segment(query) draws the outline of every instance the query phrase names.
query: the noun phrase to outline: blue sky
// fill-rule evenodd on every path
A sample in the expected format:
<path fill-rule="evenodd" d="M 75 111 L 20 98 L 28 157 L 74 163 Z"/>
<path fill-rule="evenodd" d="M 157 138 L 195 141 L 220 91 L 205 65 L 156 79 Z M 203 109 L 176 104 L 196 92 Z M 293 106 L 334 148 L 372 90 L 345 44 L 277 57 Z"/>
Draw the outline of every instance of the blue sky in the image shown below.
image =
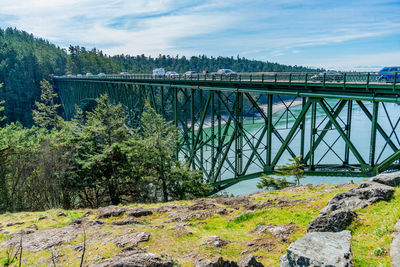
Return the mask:
<path fill-rule="evenodd" d="M 243 56 L 247 58 L 286 64 L 311 66 L 342 70 L 367 70 L 374 71 L 383 66 L 400 65 L 400 0 L 362 0 L 358 1 L 300 0 L 247 1 L 237 0 L 224 1 L 218 0 L 161 0 L 157 1 L 147 0 L 68 0 L 0 0 L 0 27 L 4 28 L 10 26 L 25 30 L 37 36 L 45 38 L 62 47 L 66 47 L 71 44 L 98 48 L 109 54 L 142 54 L 155 56 L 162 54 L 193 56 L 204 54 L 210 56 Z"/>

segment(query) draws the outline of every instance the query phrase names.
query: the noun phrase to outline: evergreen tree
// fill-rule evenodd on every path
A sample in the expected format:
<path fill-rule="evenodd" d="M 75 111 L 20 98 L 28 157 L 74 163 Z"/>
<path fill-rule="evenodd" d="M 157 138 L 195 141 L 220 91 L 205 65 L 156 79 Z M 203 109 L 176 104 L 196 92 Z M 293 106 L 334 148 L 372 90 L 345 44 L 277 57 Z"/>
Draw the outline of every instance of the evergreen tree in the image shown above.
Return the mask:
<path fill-rule="evenodd" d="M 287 181 L 285 178 L 276 178 L 262 174 L 262 176 L 257 184 L 257 187 L 261 189 L 268 189 L 277 190 L 282 189 L 289 186 L 295 185 L 295 183 Z"/>
<path fill-rule="evenodd" d="M 289 160 L 290 162 L 284 165 L 277 167 L 276 174 L 284 178 L 276 178 L 263 174 L 259 181 L 257 185 L 258 188 L 268 188 L 276 190 L 277 189 L 281 189 L 286 187 L 300 184 L 300 179 L 304 177 L 304 172 L 303 167 L 305 166 L 302 162 L 302 156 L 298 156 L 300 157 L 295 157 Z M 285 179 L 289 176 L 293 176 L 295 178 L 295 182 L 290 182 Z"/>
<path fill-rule="evenodd" d="M 289 159 L 289 163 L 286 164 L 278 167 L 277 174 L 281 176 L 293 176 L 295 179 L 297 185 L 301 184 L 300 183 L 300 179 L 304 177 L 304 171 L 303 167 L 306 165 L 302 163 L 302 156 L 300 156 Z"/>
<path fill-rule="evenodd" d="M 33 111 L 33 118 L 37 126 L 50 129 L 59 125 L 61 118 L 58 114 L 58 110 L 61 105 L 56 103 L 57 95 L 54 91 L 52 86 L 47 80 L 43 80 L 40 82 L 41 86 L 41 91 L 40 102 L 35 102 L 36 107 Z"/>
<path fill-rule="evenodd" d="M 97 106 L 92 112 L 88 112 L 86 121 L 74 134 L 72 141 L 72 145 L 75 151 L 73 157 L 73 163 L 75 167 L 76 176 L 72 178 L 71 184 L 77 188 L 81 189 L 81 197 L 87 201 L 92 206 L 98 206 L 107 202 L 103 202 L 103 194 L 106 194 L 112 204 L 117 205 L 122 202 L 122 197 L 124 193 L 124 181 L 130 179 L 130 173 L 131 167 L 126 147 L 127 141 L 131 138 L 132 132 L 125 126 L 126 118 L 122 109 L 122 105 L 112 105 L 107 95 L 104 95 L 97 100 Z"/>
<path fill-rule="evenodd" d="M 172 122 L 168 122 L 147 103 L 141 119 L 142 124 L 143 140 L 146 152 L 150 161 L 148 165 L 150 181 L 156 186 L 157 190 L 162 192 L 162 198 L 164 202 L 171 200 L 187 199 L 206 196 L 211 190 L 211 186 L 203 181 L 202 173 L 198 171 L 190 171 L 187 167 L 182 165 L 176 158 L 176 153 L 178 138 L 178 129 L 172 125 Z"/>

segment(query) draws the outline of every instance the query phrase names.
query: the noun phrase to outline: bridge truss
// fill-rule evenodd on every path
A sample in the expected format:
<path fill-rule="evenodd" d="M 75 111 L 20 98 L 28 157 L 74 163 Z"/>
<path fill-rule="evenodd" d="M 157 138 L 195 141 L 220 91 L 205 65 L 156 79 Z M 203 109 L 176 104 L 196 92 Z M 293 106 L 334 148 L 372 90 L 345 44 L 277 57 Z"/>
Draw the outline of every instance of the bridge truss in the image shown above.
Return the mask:
<path fill-rule="evenodd" d="M 400 149 L 400 87 L 395 82 L 386 84 L 370 82 L 370 74 L 352 73 L 340 81 L 309 81 L 309 74 L 253 75 L 229 80 L 225 77 L 209 77 L 183 78 L 153 77 L 144 75 L 95 77 L 55 77 L 54 82 L 62 101 L 67 119 L 73 117 L 75 104 L 88 103 L 106 92 L 114 102 L 123 104 L 130 120 L 131 126 L 136 126 L 146 101 L 168 120 L 172 121 L 180 130 L 179 148 L 176 152 L 177 157 L 188 162 L 191 168 L 202 170 L 206 179 L 219 190 L 223 189 L 243 180 L 260 177 L 261 173 L 272 174 L 277 167 L 286 163 L 290 157 L 301 156 L 307 175 L 330 176 L 371 176 L 381 172 L 399 169 Z M 354 121 L 354 112 L 358 112 L 357 117 L 363 120 Z"/>

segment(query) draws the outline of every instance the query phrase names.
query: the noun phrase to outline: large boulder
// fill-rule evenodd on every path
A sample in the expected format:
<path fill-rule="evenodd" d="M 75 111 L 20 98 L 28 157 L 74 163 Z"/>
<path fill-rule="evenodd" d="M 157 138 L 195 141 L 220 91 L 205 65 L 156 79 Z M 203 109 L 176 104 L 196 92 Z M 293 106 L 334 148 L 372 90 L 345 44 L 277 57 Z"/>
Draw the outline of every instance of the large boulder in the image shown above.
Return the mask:
<path fill-rule="evenodd" d="M 386 185 L 374 182 L 369 181 L 360 184 L 358 188 L 353 188 L 345 192 L 339 193 L 337 194 L 330 200 L 325 208 L 321 210 L 321 213 L 326 213 L 340 208 L 349 209 L 361 209 L 366 207 L 376 202 L 384 200 L 386 201 L 390 199 L 394 192 L 394 188 Z"/>
<path fill-rule="evenodd" d="M 345 192 L 339 193 L 334 196 L 320 212 L 320 214 L 310 222 L 307 228 L 308 232 L 338 232 L 343 230 L 351 224 L 353 218 L 357 216 L 353 209 L 361 209 L 381 200 L 389 200 L 392 196 L 394 192 L 394 188 L 384 184 L 369 181 L 360 184 L 358 188 L 353 188 Z"/>
<path fill-rule="evenodd" d="M 315 266 L 338 267 L 348 267 L 353 266 L 352 261 L 352 257 L 350 248 L 351 232 L 346 230 L 338 233 L 322 232 L 318 232 L 308 233 L 303 237 L 297 240 L 290 245 L 287 250 L 287 254 L 281 257 L 280 262 L 280 267 Z"/>
<path fill-rule="evenodd" d="M 393 173 L 386 173 L 380 174 L 370 179 L 370 181 L 378 183 L 383 184 L 390 186 L 396 187 L 400 185 L 400 172 L 395 172 Z"/>
<path fill-rule="evenodd" d="M 322 213 L 312 220 L 310 222 L 307 227 L 307 232 L 338 232 L 343 231 L 346 227 L 350 225 L 352 221 L 358 215 L 354 211 L 347 209 L 339 209 L 331 212 L 326 213 Z"/>

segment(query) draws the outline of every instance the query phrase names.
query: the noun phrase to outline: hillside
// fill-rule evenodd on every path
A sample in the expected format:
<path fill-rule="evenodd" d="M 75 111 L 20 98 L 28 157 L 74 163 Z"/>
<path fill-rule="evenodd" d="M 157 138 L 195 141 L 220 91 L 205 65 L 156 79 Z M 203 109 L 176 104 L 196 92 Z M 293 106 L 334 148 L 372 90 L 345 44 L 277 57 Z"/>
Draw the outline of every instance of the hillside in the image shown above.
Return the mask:
<path fill-rule="evenodd" d="M 181 72 L 192 70 L 200 71 L 204 70 L 215 71 L 220 68 L 230 68 L 236 71 L 243 72 L 278 71 L 318 71 L 313 69 L 300 66 L 290 66 L 274 63 L 247 59 L 239 57 L 208 57 L 204 55 L 190 57 L 190 58 L 166 55 L 160 55 L 155 58 L 143 55 L 134 56 L 122 55 L 108 56 L 96 48 L 90 49 L 79 46 L 70 46 L 67 51 L 29 33 L 15 29 L 9 28 L 4 30 L 0 29 L 0 83 L 4 85 L 0 90 L 0 101 L 5 99 L 5 114 L 8 118 L 4 123 L 19 121 L 25 126 L 29 126 L 33 124 L 31 111 L 40 95 L 40 80 L 45 79 L 50 79 L 51 75 L 78 74 L 106 72 L 104 73 L 118 73 L 126 71 L 132 73 L 149 73 L 152 69 L 160 67 Z"/>
<path fill-rule="evenodd" d="M 69 265 L 78 266 L 84 253 L 84 266 L 112 266 L 117 262 L 131 261 L 159 264 L 156 266 L 169 266 L 167 262 L 184 266 L 205 266 L 206 260 L 221 257 L 227 261 L 237 261 L 249 254 L 253 255 L 265 266 L 279 266 L 279 259 L 285 252 L 290 243 L 303 236 L 306 232 L 307 224 L 312 220 L 334 195 L 359 186 L 352 184 L 339 184 L 341 185 L 298 186 L 276 191 L 264 191 L 242 197 L 221 197 L 155 204 L 141 204 L 116 207 L 111 206 L 94 210 L 52 210 L 41 212 L 6 213 L 0 216 L 0 263 L 7 264 L 6 250 L 17 252 L 18 245 L 11 247 L 12 243 L 18 244 L 22 242 L 23 251 L 22 266 L 62 266 Z M 365 266 L 390 265 L 389 248 L 394 225 L 400 216 L 400 191 L 397 187 L 391 200 L 378 202 L 366 208 L 357 210 L 358 216 L 349 227 L 353 235 L 351 246 L 355 266 Z M 382 253 L 376 253 L 377 249 L 381 249 Z M 18 259 L 13 263 L 18 264 Z"/>

